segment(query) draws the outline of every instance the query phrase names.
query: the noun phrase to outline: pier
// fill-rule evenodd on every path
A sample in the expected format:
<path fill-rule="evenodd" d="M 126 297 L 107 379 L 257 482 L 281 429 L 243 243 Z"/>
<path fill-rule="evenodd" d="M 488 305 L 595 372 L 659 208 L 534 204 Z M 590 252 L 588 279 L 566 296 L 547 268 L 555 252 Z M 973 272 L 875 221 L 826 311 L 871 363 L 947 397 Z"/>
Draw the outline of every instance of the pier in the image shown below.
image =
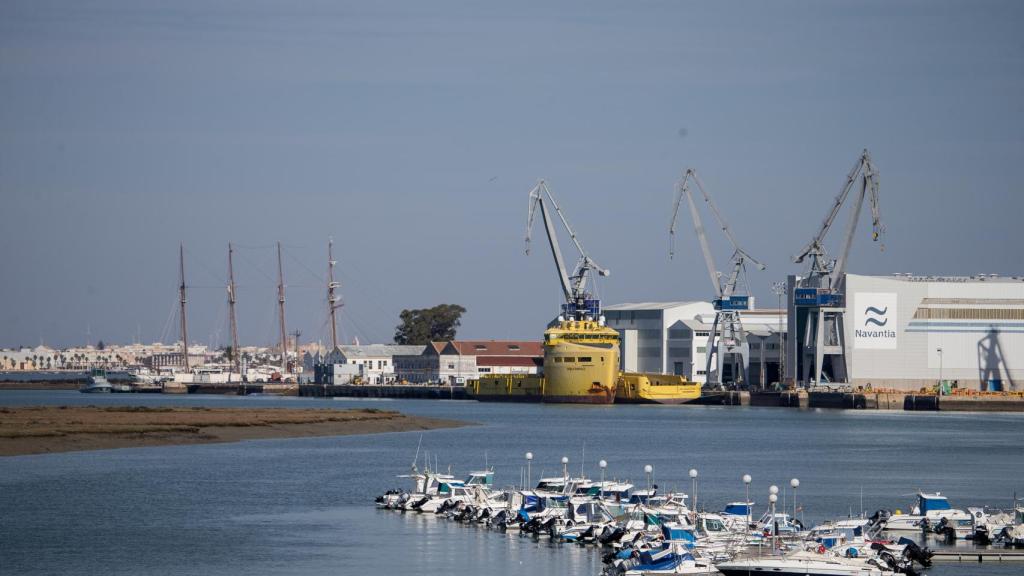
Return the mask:
<path fill-rule="evenodd" d="M 464 386 L 395 384 L 377 385 L 351 385 L 304 384 L 299 386 L 298 395 L 305 397 L 321 397 L 325 398 L 340 397 L 369 398 L 433 399 L 450 400 L 465 400 L 470 399 Z"/>
<path fill-rule="evenodd" d="M 964 563 L 969 562 L 973 563 L 1014 562 L 1024 562 L 1024 550 L 1014 549 L 1002 549 L 966 550 L 962 551 L 938 549 L 933 552 L 932 560 L 936 562 L 959 562 Z"/>

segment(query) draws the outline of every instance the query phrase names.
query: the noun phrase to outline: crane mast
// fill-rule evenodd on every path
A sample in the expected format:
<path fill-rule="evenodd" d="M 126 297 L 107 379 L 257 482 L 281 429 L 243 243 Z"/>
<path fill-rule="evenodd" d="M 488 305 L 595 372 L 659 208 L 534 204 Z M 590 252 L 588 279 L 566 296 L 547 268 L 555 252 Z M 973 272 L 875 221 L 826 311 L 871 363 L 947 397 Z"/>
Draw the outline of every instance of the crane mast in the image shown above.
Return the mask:
<path fill-rule="evenodd" d="M 608 276 L 610 271 L 599 266 L 588 254 L 552 195 L 544 180 L 539 180 L 537 185 L 530 191 L 526 241 L 526 255 L 530 254 L 532 230 L 536 214 L 540 213 L 542 218 L 564 297 L 566 302 L 562 306 L 562 315 L 568 319 L 584 320 L 588 318 L 597 319 L 600 315 L 600 303 L 586 289 L 591 275 L 596 272 L 600 276 Z M 549 202 L 579 253 L 579 257 L 571 275 L 567 270 L 558 242 L 554 221 L 548 207 Z"/>
<path fill-rule="evenodd" d="M 848 376 L 845 329 L 845 275 L 851 248 L 864 201 L 868 201 L 872 217 L 872 239 L 878 242 L 886 229 L 881 221 L 879 193 L 879 175 L 873 164 L 869 152 L 865 148 L 849 173 L 812 240 L 793 259 L 794 263 L 810 262 L 806 275 L 790 282 L 794 316 L 790 323 L 790 332 L 802 338 L 790 338 L 787 353 L 795 361 L 793 378 L 806 383 L 820 383 L 826 376 L 826 363 L 832 382 L 845 382 Z M 834 225 L 843 206 L 849 201 L 854 190 L 851 211 L 845 234 L 839 247 L 838 258 L 832 259 L 824 245 L 825 240 Z"/>
<path fill-rule="evenodd" d="M 726 363 L 733 367 L 732 376 L 736 382 L 746 383 L 749 364 L 749 346 L 742 323 L 741 311 L 749 309 L 749 295 L 737 295 L 736 290 L 740 277 L 745 275 L 745 265 L 748 260 L 762 271 L 767 267 L 741 248 L 717 206 L 702 184 L 694 169 L 690 168 L 685 173 L 679 185 L 670 226 L 670 257 L 674 256 L 674 239 L 680 203 L 686 199 L 696 234 L 715 293 L 714 306 L 716 315 L 708 337 L 705 372 L 708 384 L 721 384 Z M 709 246 L 706 232 L 690 186 L 691 181 L 696 185 L 715 220 L 733 248 L 730 273 L 723 283 L 723 275 L 717 268 Z M 717 370 L 710 370 L 714 360 Z"/>

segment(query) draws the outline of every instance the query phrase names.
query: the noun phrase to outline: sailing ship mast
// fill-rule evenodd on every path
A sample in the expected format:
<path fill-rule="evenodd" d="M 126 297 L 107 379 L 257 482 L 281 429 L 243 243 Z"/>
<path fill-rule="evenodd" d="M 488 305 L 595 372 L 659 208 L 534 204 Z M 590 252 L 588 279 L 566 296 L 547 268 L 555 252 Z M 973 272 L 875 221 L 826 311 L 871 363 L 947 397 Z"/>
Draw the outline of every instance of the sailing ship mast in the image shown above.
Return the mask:
<path fill-rule="evenodd" d="M 287 367 L 287 337 L 285 319 L 285 291 L 284 287 L 281 254 L 281 243 L 277 241 L 277 252 L 279 279 L 278 290 L 279 314 L 282 358 L 281 365 L 282 375 L 288 372 Z"/>
<path fill-rule="evenodd" d="M 329 272 L 328 276 L 327 295 L 331 327 L 332 350 L 338 347 L 337 332 L 336 311 L 344 305 L 339 303 L 341 298 L 336 295 L 336 289 L 341 285 L 334 280 L 334 270 L 336 262 L 333 258 L 333 239 L 329 238 L 328 256 Z"/>
<path fill-rule="evenodd" d="M 238 341 L 236 315 L 235 311 L 236 297 L 236 290 L 233 272 L 233 246 L 229 241 L 228 246 L 228 263 L 229 283 L 227 288 L 229 308 L 230 326 L 232 341 L 232 362 L 241 379 L 240 351 Z"/>
<path fill-rule="evenodd" d="M 183 257 L 183 243 L 179 245 L 179 258 L 180 280 L 179 294 L 180 298 L 180 321 L 182 344 L 182 349 L 185 372 L 188 373 L 190 369 L 188 350 L 187 321 L 186 306 L 187 301 Z"/>

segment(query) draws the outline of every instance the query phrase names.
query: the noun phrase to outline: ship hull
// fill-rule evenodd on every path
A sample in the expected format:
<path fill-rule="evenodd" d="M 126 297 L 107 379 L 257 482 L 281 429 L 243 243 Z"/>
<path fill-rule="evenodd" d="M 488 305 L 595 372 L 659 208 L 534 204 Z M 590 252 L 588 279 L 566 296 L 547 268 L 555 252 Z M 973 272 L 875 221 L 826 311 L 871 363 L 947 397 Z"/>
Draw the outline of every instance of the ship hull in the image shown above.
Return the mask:
<path fill-rule="evenodd" d="M 617 346 L 598 344 L 590 345 L 564 341 L 545 347 L 544 368 L 546 382 L 544 387 L 543 402 L 548 403 L 611 404 L 615 401 L 618 374 L 619 355 Z"/>

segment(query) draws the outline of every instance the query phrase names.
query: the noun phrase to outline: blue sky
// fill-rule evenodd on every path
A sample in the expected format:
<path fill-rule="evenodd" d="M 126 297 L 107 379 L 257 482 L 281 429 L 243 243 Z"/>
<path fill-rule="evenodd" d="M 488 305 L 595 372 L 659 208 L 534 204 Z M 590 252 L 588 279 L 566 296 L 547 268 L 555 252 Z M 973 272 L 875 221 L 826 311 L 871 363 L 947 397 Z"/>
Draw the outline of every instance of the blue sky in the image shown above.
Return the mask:
<path fill-rule="evenodd" d="M 208 344 L 227 341 L 224 283 L 227 241 L 238 242 L 239 326 L 245 343 L 269 343 L 275 339 L 274 241 L 285 243 L 289 329 L 302 329 L 305 339 L 326 339 L 325 268 L 327 238 L 333 235 L 346 304 L 342 331 L 346 339 L 389 341 L 401 309 L 456 302 L 469 308 L 460 336 L 483 338 L 537 338 L 557 309 L 561 293 L 546 251 L 523 254 L 528 190 L 545 177 L 592 256 L 613 273 L 598 285 L 604 302 L 710 298 L 711 287 L 689 226 L 679 232 L 675 260 L 666 257 L 674 183 L 688 165 L 695 167 L 747 250 L 769 266 L 750 275 L 752 292 L 768 306 L 771 282 L 802 270 L 789 259 L 809 240 L 861 149 L 868 147 L 881 174 L 882 212 L 888 231 L 881 252 L 863 218 L 850 263 L 852 273 L 1022 274 L 1021 169 L 1024 159 L 1024 8 L 1019 2 L 455 2 L 30 1 L 0 3 L 0 188 L 4 274 L 0 289 L 0 346 L 93 341 L 173 340 L 178 242 L 186 245 L 192 338 Z M 724 238 L 711 232 L 720 269 L 728 266 Z"/>

